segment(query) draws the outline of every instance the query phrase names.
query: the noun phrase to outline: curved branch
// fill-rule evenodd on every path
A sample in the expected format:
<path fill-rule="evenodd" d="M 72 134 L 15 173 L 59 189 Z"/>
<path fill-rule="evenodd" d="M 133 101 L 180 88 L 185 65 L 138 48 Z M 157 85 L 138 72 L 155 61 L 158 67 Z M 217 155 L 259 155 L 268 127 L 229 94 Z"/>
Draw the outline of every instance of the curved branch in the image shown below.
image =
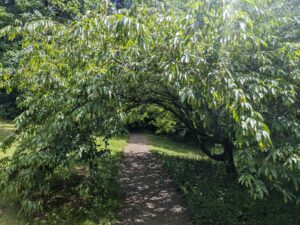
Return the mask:
<path fill-rule="evenodd" d="M 197 135 L 199 145 L 202 152 L 204 153 L 210 158 L 216 161 L 225 161 L 225 150 L 223 153 L 219 154 L 214 154 L 207 148 L 203 142 L 202 143 L 201 137 L 200 137 Z"/>

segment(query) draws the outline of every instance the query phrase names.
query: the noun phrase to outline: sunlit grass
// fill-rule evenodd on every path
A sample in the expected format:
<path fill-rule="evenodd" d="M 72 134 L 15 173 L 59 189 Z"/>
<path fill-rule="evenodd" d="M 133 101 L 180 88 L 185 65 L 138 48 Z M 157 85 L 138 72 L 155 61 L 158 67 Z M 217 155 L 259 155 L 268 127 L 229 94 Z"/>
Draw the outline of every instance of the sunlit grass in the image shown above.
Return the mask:
<path fill-rule="evenodd" d="M 204 155 L 203 155 L 199 148 L 194 144 L 186 141 L 185 142 L 161 136 L 157 136 L 152 134 L 147 134 L 147 137 L 151 144 L 155 142 L 156 144 L 152 146 L 151 150 L 158 153 L 170 155 L 180 157 L 193 159 L 198 160 L 202 159 L 206 159 L 208 158 Z"/>
<path fill-rule="evenodd" d="M 11 121 L 1 120 L 0 121 L 0 138 L 6 137 L 5 136 L 10 134 L 13 133 L 15 128 L 12 122 Z"/>
<path fill-rule="evenodd" d="M 12 134 L 13 134 L 15 128 L 14 127 L 13 123 L 9 121 L 1 120 L 0 121 L 0 144 L 2 140 L 3 141 L 4 138 Z"/>
<path fill-rule="evenodd" d="M 14 131 L 15 128 L 12 122 L 3 120 L 0 120 L 0 143 L 8 136 L 12 135 Z M 7 152 L 0 151 L 0 159 L 7 156 L 11 156 L 12 155 L 14 151 L 14 147 L 12 147 L 12 148 L 6 151 Z"/>

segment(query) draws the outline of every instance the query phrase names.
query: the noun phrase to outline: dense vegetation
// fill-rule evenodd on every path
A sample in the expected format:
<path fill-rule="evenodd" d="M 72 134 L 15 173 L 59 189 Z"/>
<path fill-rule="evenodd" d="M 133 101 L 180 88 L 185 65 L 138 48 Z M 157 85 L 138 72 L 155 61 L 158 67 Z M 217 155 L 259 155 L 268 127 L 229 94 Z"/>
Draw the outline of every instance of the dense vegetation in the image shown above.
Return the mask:
<path fill-rule="evenodd" d="M 69 167 L 61 168 L 55 172 L 51 181 L 51 192 L 44 201 L 46 201 L 46 207 L 43 212 L 29 216 L 18 216 L 18 211 L 25 206 L 20 205 L 20 200 L 17 193 L 2 192 L 0 196 L 0 225 L 47 224 L 62 224 L 62 223 L 78 225 L 92 225 L 101 223 L 104 224 L 110 224 L 114 222 L 117 210 L 122 198 L 122 193 L 118 184 L 119 168 L 122 152 L 127 142 L 125 137 L 115 137 L 109 141 L 111 153 L 106 156 L 104 160 L 100 160 L 98 165 L 101 169 L 101 172 L 95 176 L 91 176 L 85 165 L 74 163 Z M 9 122 L 0 120 L 0 145 L 4 138 L 14 132 L 14 126 Z M 12 148 L 4 153 L 0 152 L 0 160 L 6 157 L 10 157 L 16 149 Z M 101 140 L 100 138 L 96 140 L 100 146 Z M 88 190 L 85 186 L 89 186 Z"/>
<path fill-rule="evenodd" d="M 2 143 L 3 150 L 15 144 L 16 149 L 12 157 L 1 160 L 0 174 L 1 182 L 0 190 L 20 195 L 22 212 L 28 214 L 43 211 L 55 187 L 51 185 L 59 170 L 70 170 L 74 164 L 84 166 L 88 172 L 88 179 L 79 183 L 81 193 L 88 193 L 90 198 L 99 178 L 106 171 L 100 166 L 108 157 L 108 140 L 113 136 L 124 132 L 129 125 L 146 125 L 158 128 L 158 132 L 176 133 L 194 139 L 206 156 L 216 161 L 224 162 L 228 177 L 238 180 L 255 199 L 262 199 L 274 192 L 282 193 L 285 201 L 299 202 L 300 166 L 299 134 L 300 130 L 300 36 L 299 1 L 284 0 L 182 1 L 125 1 L 51 1 L 1 1 L 0 15 L 2 28 L 0 34 L 1 47 L 0 96 L 7 91 L 13 92 L 11 97 L 7 97 L 7 103 L 0 103 L 0 108 L 13 108 L 16 94 L 18 106 L 23 111 L 15 120 L 17 130 Z M 99 136 L 104 137 L 103 146 L 99 149 L 96 142 Z"/>
<path fill-rule="evenodd" d="M 286 204 L 282 204 L 282 197 L 276 193 L 272 193 L 270 197 L 266 200 L 259 200 L 253 201 L 247 193 L 245 189 L 236 182 L 228 182 L 224 170 L 223 165 L 215 163 L 197 149 L 193 142 L 186 141 L 148 135 L 152 150 L 164 163 L 165 167 L 177 184 L 187 203 L 188 208 L 192 215 L 194 224 L 199 225 L 267 225 L 290 224 L 300 224 L 300 214 L 299 216 L 300 207 L 290 203 Z"/>

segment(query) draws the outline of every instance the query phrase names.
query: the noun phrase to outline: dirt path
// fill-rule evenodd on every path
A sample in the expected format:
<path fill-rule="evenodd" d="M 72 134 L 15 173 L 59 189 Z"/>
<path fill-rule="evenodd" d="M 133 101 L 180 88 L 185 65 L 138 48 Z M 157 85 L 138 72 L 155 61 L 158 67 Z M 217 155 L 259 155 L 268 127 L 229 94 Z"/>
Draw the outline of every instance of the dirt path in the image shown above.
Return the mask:
<path fill-rule="evenodd" d="M 173 182 L 163 169 L 161 164 L 149 151 L 146 138 L 140 134 L 132 134 L 127 147 L 125 150 L 121 176 L 121 183 L 123 188 L 126 192 L 126 198 L 119 213 L 119 218 L 117 224 L 125 225 L 191 225 L 191 223 L 187 212 L 183 205 L 183 201 L 176 191 L 176 189 Z"/>

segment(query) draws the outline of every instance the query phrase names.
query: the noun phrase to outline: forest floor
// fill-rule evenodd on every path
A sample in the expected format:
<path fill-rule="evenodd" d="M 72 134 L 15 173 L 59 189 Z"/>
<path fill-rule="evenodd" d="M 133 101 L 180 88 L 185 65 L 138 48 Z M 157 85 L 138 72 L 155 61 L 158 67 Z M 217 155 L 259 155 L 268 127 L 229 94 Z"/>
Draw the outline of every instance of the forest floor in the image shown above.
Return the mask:
<path fill-rule="evenodd" d="M 120 211 L 119 212 L 119 218 L 117 224 L 126 225 L 133 225 L 137 224 L 146 225 L 188 225 L 192 223 L 184 205 L 184 202 L 177 192 L 175 185 L 169 176 L 164 170 L 160 161 L 149 150 L 146 138 L 143 134 L 132 134 L 127 147 L 124 152 L 123 162 L 121 172 L 121 186 L 126 192 L 126 196 Z"/>

